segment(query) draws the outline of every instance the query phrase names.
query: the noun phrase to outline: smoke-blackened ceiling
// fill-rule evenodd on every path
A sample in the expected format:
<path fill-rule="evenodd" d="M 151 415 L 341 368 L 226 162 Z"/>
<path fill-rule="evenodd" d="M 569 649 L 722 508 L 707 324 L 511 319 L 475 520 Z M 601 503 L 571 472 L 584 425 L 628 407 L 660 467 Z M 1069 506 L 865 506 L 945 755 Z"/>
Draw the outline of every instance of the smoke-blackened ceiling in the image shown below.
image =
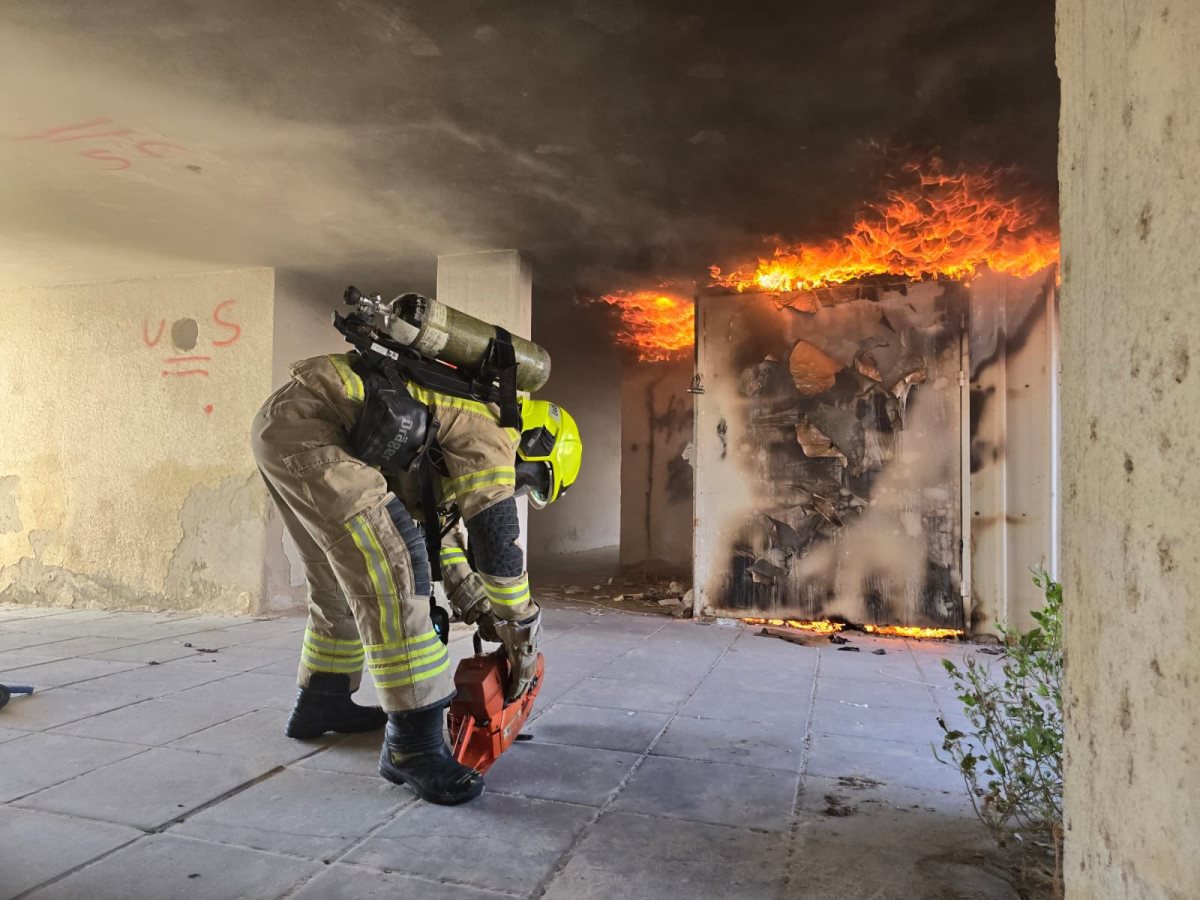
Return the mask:
<path fill-rule="evenodd" d="M 877 178 L 883 148 L 938 149 L 948 163 L 1016 165 L 1038 191 L 1054 193 L 1057 103 L 1051 0 L 914 0 L 905 3 L 727 2 L 652 3 L 623 0 L 468 2 L 165 0 L 22 0 L 0 9 L 0 59 L 9 101 L 0 116 L 0 156 L 5 192 L 0 278 L 10 282 L 120 274 L 160 264 L 265 264 L 329 275 L 403 277 L 431 289 L 435 254 L 515 245 L 535 255 L 540 283 L 568 292 L 600 291 L 645 276 L 703 274 L 712 262 L 761 252 L 763 237 L 818 238 L 844 229 Z"/>

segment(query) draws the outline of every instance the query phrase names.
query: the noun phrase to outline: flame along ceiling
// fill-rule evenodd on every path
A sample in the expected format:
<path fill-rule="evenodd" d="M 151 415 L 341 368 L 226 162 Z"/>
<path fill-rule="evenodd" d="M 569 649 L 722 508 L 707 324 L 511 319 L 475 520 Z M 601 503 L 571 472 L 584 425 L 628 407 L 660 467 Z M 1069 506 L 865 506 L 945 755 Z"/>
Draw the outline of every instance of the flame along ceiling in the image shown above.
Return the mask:
<path fill-rule="evenodd" d="M 1011 172 L 984 169 L 947 172 L 936 159 L 925 163 L 904 165 L 881 200 L 867 202 L 846 234 L 818 243 L 786 243 L 775 239 L 772 254 L 726 272 L 718 264 L 710 267 L 711 285 L 743 292 L 773 293 L 806 290 L 878 276 L 890 276 L 910 281 L 944 278 L 968 281 L 982 269 L 1028 277 L 1059 260 L 1059 238 L 1053 210 L 1036 195 L 1024 193 L 1009 183 Z M 658 361 L 680 356 L 693 346 L 694 322 L 691 297 L 667 282 L 654 289 L 612 292 L 601 299 L 619 310 L 622 328 L 617 340 L 634 349 L 641 361 Z"/>

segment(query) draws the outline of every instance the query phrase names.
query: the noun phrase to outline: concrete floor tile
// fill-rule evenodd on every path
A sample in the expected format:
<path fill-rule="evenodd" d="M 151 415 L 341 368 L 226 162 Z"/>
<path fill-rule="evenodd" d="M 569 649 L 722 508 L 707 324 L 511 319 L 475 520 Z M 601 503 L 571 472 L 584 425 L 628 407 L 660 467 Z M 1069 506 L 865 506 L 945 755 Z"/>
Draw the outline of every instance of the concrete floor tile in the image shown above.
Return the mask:
<path fill-rule="evenodd" d="M 923 790 L 937 791 L 960 788 L 961 782 L 958 772 L 934 759 L 931 747 L 907 742 L 869 739 L 818 733 L 814 732 L 806 770 L 812 774 L 835 778 L 850 776 L 862 776 L 892 784 Z"/>
<path fill-rule="evenodd" d="M 720 719 L 735 722 L 787 723 L 794 724 L 806 722 L 810 706 L 811 686 L 801 683 L 797 684 L 794 690 L 768 690 L 761 687 L 757 691 L 729 681 L 714 672 L 680 708 L 680 714 L 693 717 Z"/>
<path fill-rule="evenodd" d="M 680 716 L 672 721 L 665 734 L 652 751 L 653 755 L 702 760 L 798 772 L 803 759 L 807 731 L 803 723 L 779 722 L 768 724 L 753 722 L 740 722 L 732 728 L 728 721 Z"/>
<path fill-rule="evenodd" d="M 416 804 L 347 855 L 346 862 L 432 878 L 447 877 L 472 886 L 520 894 L 531 892 L 551 871 L 594 812 L 585 807 L 485 793 L 479 799 L 461 807 L 441 807 L 424 803 Z M 461 844 L 462 836 L 470 834 L 470 851 L 448 853 L 446 848 Z"/>
<path fill-rule="evenodd" d="M 640 753 L 644 753 L 669 720 L 667 714 L 599 707 L 572 705 L 560 702 L 549 709 L 525 729 L 535 740 L 575 746 Z"/>
<path fill-rule="evenodd" d="M 561 695 L 562 702 L 590 706 L 606 707 L 615 709 L 665 713 L 672 713 L 688 698 L 689 690 L 680 686 L 646 682 L 641 683 L 609 678 L 591 677 L 583 680 Z"/>
<path fill-rule="evenodd" d="M 172 695 L 171 699 L 186 702 L 223 704 L 232 716 L 262 708 L 290 710 L 294 704 L 297 690 L 295 678 L 249 672 L 231 675 L 224 671 L 225 677 L 189 688 Z M 165 664 L 168 668 L 173 664 Z"/>
<path fill-rule="evenodd" d="M 978 821 L 959 812 L 940 811 L 883 804 L 856 803 L 852 814 L 806 818 L 800 826 L 792 881 L 783 894 L 821 900 L 906 900 L 931 897 L 979 900 L 1017 900 L 1018 895 L 1008 880 L 1010 872 L 988 866 L 985 860 L 997 858 L 995 844 Z"/>
<path fill-rule="evenodd" d="M 659 659 L 621 657 L 590 673 L 598 677 L 643 683 L 656 683 L 672 685 L 688 691 L 697 687 L 709 672 L 709 665 L 690 662 L 678 662 L 668 665 Z"/>
<path fill-rule="evenodd" d="M 158 828 L 217 798 L 265 773 L 266 769 L 246 759 L 155 748 L 133 757 L 95 770 L 69 782 L 45 789 L 18 801 L 19 806 L 98 819 L 148 829 Z"/>
<path fill-rule="evenodd" d="M 115 691 L 98 692 L 94 690 L 85 691 L 74 688 L 57 688 L 49 691 L 40 691 L 25 697 L 14 697 L 0 714 L 6 725 L 22 730 L 37 731 L 47 729 L 136 702 L 140 698 L 132 694 Z"/>
<path fill-rule="evenodd" d="M 126 900 L 146 898 L 187 898 L 191 900 L 232 900 L 236 898 L 267 900 L 283 896 L 296 884 L 310 877 L 322 867 L 302 860 L 230 846 L 224 846 L 165 834 L 148 836 L 93 864 L 31 895 L 31 900 Z"/>
<path fill-rule="evenodd" d="M 541 649 L 556 656 L 581 653 L 587 655 L 595 655 L 601 649 L 609 658 L 636 648 L 647 639 L 646 634 L 618 631 L 606 631 L 602 637 L 592 633 L 592 629 L 582 628 L 549 641 Z"/>
<path fill-rule="evenodd" d="M 868 703 L 863 704 L 819 699 L 815 702 L 812 723 L 813 730 L 826 733 L 877 739 L 906 741 L 927 746 L 932 740 L 940 740 L 942 733 L 936 721 L 937 713 L 933 710 L 927 711 Z"/>
<path fill-rule="evenodd" d="M 604 815 L 582 840 L 565 868 L 551 881 L 544 900 L 670 900 L 675 897 L 690 900 L 777 900 L 787 852 L 784 836 L 676 820 L 612 813 Z"/>
<path fill-rule="evenodd" d="M 0 744 L 21 737 L 25 736 L 33 732 L 12 729 L 4 727 L 0 727 Z"/>
<path fill-rule="evenodd" d="M 383 731 L 348 736 L 338 740 L 327 748 L 313 755 L 305 757 L 294 764 L 300 768 L 368 776 L 379 777 L 378 768 L 383 738 Z"/>
<path fill-rule="evenodd" d="M 25 668 L 6 669 L 0 672 L 0 679 L 7 683 L 31 684 L 42 689 L 66 686 L 88 681 L 133 669 L 137 667 L 136 663 L 75 657 L 47 662 Z"/>
<path fill-rule="evenodd" d="M 877 674 L 864 677 L 851 677 L 828 675 L 822 671 L 817 688 L 816 700 L 841 701 L 878 706 L 890 706 L 922 711 L 933 711 L 935 707 L 929 687 Z"/>
<path fill-rule="evenodd" d="M 293 900 L 496 900 L 503 895 L 453 884 L 437 883 L 409 876 L 371 870 L 349 865 L 332 865 L 289 897 Z"/>
<path fill-rule="evenodd" d="M 409 799 L 408 794 L 380 778 L 298 769 L 286 769 L 192 816 L 172 829 L 170 833 L 256 849 L 294 854 L 317 860 L 331 859 L 390 817 Z"/>
<path fill-rule="evenodd" d="M 194 645 L 191 655 L 177 658 L 172 662 L 177 665 L 200 664 L 210 664 L 236 672 L 251 670 L 281 660 L 290 662 L 293 676 L 299 659 L 299 639 L 296 646 L 289 648 L 271 648 L 245 644 L 227 647 L 214 654 L 197 652 L 194 648 L 202 645 Z"/>
<path fill-rule="evenodd" d="M 656 757 L 651 756 L 641 765 L 613 805 L 616 810 L 679 818 L 738 827 L 783 830 L 789 826 L 799 775 L 774 769 L 759 769 L 713 762 Z"/>
<path fill-rule="evenodd" d="M 211 670 L 198 667 L 172 667 L 168 661 L 159 665 L 145 665 L 115 674 L 80 683 L 75 688 L 92 692 L 124 694 L 142 698 L 157 698 L 229 676 L 229 671 L 215 668 Z"/>
<path fill-rule="evenodd" d="M 144 751 L 145 747 L 130 743 L 120 743 L 44 733 L 35 733 L 0 745 L 0 802 L 6 802 L 51 786 Z"/>
<path fill-rule="evenodd" d="M 942 790 L 933 791 L 921 790 L 859 778 L 832 778 L 810 774 L 805 776 L 800 796 L 799 808 L 802 813 L 838 818 L 851 814 L 878 815 L 896 811 L 917 816 L 958 817 L 969 823 L 976 823 L 975 814 L 961 777 L 957 777 L 957 792 L 949 782 Z"/>
<path fill-rule="evenodd" d="M 246 757 L 269 762 L 274 765 L 285 765 L 331 745 L 337 740 L 337 736 L 330 734 L 314 740 L 302 741 L 286 737 L 282 732 L 288 715 L 275 709 L 251 712 L 195 732 L 172 742 L 168 746 L 173 749 Z M 376 733 L 377 742 L 382 738 L 382 729 Z"/>
<path fill-rule="evenodd" d="M 136 829 L 0 805 L 0 900 L 7 900 L 138 838 L 143 833 Z M 79 896 L 94 896 L 88 893 Z"/>
<path fill-rule="evenodd" d="M 139 643 L 123 645 L 117 648 L 88 654 L 91 658 L 125 661 L 147 664 L 152 662 L 163 663 L 176 659 L 196 655 L 196 649 L 183 646 L 186 642 L 181 639 L 170 637 Z"/>
<path fill-rule="evenodd" d="M 141 643 L 138 639 L 121 638 L 104 636 L 86 636 L 59 641 L 49 644 L 41 645 L 41 653 L 53 653 L 58 658 L 62 659 L 78 656 L 101 658 L 95 655 Z"/>
<path fill-rule="evenodd" d="M 536 798 L 598 806 L 603 804 L 632 768 L 638 757 L 628 753 L 550 744 L 539 744 L 536 739 L 532 742 L 514 744 L 485 775 L 485 782 L 491 790 Z"/>
<path fill-rule="evenodd" d="M 56 728 L 53 733 L 94 738 L 111 741 L 127 741 L 147 746 L 156 746 L 164 744 L 232 718 L 234 714 L 222 709 L 168 699 L 164 700 L 151 699 Z"/>
<path fill-rule="evenodd" d="M 61 659 L 52 653 L 41 652 L 55 645 L 49 644 L 25 649 L 0 651 L 0 672 L 10 670 L 27 669 Z M 18 679 L 9 677 L 8 683 L 14 683 Z"/>
<path fill-rule="evenodd" d="M 281 656 L 273 662 L 251 668 L 250 671 L 265 674 L 278 675 L 295 679 L 299 668 L 298 654 L 293 653 L 287 656 Z"/>

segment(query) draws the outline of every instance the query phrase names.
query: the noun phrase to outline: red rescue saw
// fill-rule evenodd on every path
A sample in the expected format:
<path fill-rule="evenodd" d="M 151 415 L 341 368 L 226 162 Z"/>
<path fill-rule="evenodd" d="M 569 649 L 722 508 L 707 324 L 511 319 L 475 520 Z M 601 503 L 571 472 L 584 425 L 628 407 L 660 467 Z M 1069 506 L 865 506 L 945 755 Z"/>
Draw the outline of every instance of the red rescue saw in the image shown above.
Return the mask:
<path fill-rule="evenodd" d="M 519 740 L 530 740 L 531 736 L 520 733 L 532 710 L 544 676 L 544 656 L 538 653 L 535 676 L 524 694 L 517 701 L 508 702 L 505 697 L 509 671 L 509 662 L 502 648 L 492 653 L 484 654 L 480 637 L 477 632 L 473 637 L 475 656 L 460 661 L 454 677 L 457 693 L 449 708 L 448 725 L 453 744 L 453 754 L 456 761 L 481 773 L 486 772 L 509 746 Z"/>

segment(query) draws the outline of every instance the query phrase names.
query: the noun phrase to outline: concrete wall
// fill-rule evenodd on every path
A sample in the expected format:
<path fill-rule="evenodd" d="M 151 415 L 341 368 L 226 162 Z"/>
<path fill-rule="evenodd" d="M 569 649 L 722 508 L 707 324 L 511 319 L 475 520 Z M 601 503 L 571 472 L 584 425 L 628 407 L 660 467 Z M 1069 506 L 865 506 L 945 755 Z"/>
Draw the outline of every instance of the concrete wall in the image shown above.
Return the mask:
<path fill-rule="evenodd" d="M 268 268 L 0 291 L 0 392 L 4 397 L 0 446 L 0 601 L 62 605 L 257 612 L 268 501 L 251 457 L 248 435 L 250 420 L 271 387 L 273 272 Z"/>
<path fill-rule="evenodd" d="M 1200 492 L 1200 372 L 1190 359 L 1200 344 L 1200 269 L 1196 222 L 1200 187 L 1200 4 L 1174 0 L 1059 0 L 1058 60 L 1062 89 L 1060 168 L 1063 230 L 1062 363 L 1064 527 L 1063 576 L 1066 592 L 1067 666 L 1066 873 L 1068 897 L 1192 898 L 1200 895 L 1200 657 L 1196 644 L 1200 628 L 1200 520 L 1195 509 Z"/>
<path fill-rule="evenodd" d="M 692 565 L 693 514 L 693 468 L 684 455 L 693 439 L 693 397 L 688 392 L 695 367 L 692 358 L 676 362 L 628 363 L 623 372 L 621 396 L 621 523 L 620 562 L 624 566 L 651 564 L 665 572 L 690 572 Z"/>
<path fill-rule="evenodd" d="M 548 557 L 617 546 L 620 542 L 621 472 L 621 374 L 619 349 L 602 329 L 605 323 L 594 321 L 588 309 L 574 306 L 566 296 L 535 295 L 533 337 L 552 354 L 552 377 L 539 396 L 561 404 L 576 421 L 584 442 L 583 466 L 577 481 L 563 499 L 530 518 L 529 557 L 536 574 L 537 561 Z"/>

